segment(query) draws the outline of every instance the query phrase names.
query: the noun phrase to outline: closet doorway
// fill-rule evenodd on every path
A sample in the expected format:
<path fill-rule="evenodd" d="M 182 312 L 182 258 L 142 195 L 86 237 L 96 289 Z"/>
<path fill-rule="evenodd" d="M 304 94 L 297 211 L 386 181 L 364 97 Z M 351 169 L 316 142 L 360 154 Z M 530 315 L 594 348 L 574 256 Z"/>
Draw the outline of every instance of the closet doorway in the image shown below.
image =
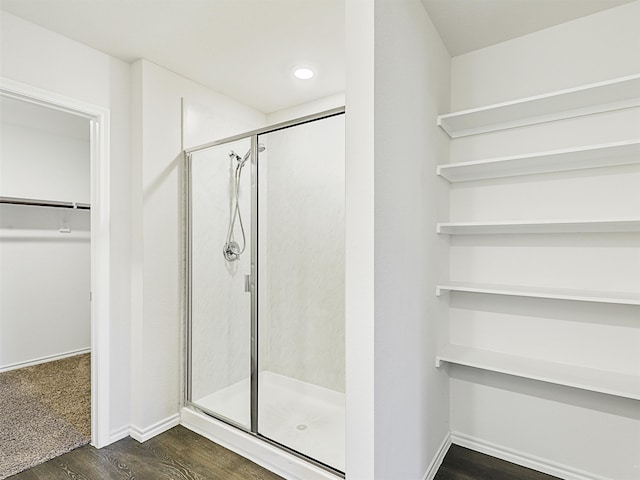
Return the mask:
<path fill-rule="evenodd" d="M 15 432 L 0 437 L 3 451 L 14 454 L 14 460 L 0 467 L 0 478 L 33 465 L 86 443 L 100 447 L 109 443 L 108 393 L 109 273 L 108 110 L 2 78 L 0 93 L 1 130 L 0 159 L 0 378 L 5 393 L 16 397 L 0 399 L 5 405 L 12 405 L 11 412 L 3 407 L 0 422 L 5 433 L 16 423 Z"/>
<path fill-rule="evenodd" d="M 90 355 L 91 337 L 90 292 L 90 124 L 88 119 L 21 100 L 2 96 L 0 100 L 0 371 L 1 396 L 4 407 L 1 419 L 0 448 L 6 453 L 0 464 L 0 477 L 88 443 L 91 437 L 90 404 Z"/>

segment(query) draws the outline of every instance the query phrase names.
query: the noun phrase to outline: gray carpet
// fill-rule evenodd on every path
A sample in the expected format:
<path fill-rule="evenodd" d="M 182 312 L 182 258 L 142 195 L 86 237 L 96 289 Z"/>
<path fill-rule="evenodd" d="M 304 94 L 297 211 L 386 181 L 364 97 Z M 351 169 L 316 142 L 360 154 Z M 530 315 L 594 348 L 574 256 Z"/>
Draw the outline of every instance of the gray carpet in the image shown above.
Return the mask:
<path fill-rule="evenodd" d="M 56 361 L 2 373 L 0 373 L 0 480 L 86 444 L 90 442 L 90 354 L 84 354 Z"/>

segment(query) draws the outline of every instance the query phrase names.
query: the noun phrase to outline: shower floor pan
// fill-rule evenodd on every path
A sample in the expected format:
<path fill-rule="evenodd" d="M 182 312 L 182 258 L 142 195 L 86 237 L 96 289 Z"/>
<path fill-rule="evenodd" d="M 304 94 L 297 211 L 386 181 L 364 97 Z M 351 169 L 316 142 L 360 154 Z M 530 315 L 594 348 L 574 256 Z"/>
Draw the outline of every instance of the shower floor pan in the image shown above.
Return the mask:
<path fill-rule="evenodd" d="M 260 434 L 314 459 L 341 471 L 345 471 L 345 398 L 344 394 L 268 371 L 264 371 L 259 374 L 259 400 L 258 421 Z M 250 428 L 250 380 L 246 379 L 193 402 L 196 406 Z"/>

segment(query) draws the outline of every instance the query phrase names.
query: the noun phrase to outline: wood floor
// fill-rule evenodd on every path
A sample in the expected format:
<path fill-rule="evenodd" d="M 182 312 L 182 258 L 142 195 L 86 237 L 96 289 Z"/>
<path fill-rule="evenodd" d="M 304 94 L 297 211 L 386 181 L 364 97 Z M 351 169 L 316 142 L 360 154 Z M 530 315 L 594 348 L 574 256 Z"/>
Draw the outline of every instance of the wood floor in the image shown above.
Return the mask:
<path fill-rule="evenodd" d="M 224 448 L 180 426 L 178 426 L 141 444 L 129 437 L 99 450 L 87 445 L 78 449 L 11 477 L 11 480 L 185 480 L 278 480 L 282 478 L 270 472 Z"/>
<path fill-rule="evenodd" d="M 434 480 L 558 480 L 557 477 L 550 476 L 524 467 L 452 444 Z"/>
<path fill-rule="evenodd" d="M 280 477 L 220 446 L 182 427 L 178 426 L 142 444 L 128 437 L 100 450 L 85 446 L 11 477 L 11 480 L 219 480 L 276 480 Z M 452 445 L 434 480 L 553 480 L 553 477 L 457 446 Z"/>

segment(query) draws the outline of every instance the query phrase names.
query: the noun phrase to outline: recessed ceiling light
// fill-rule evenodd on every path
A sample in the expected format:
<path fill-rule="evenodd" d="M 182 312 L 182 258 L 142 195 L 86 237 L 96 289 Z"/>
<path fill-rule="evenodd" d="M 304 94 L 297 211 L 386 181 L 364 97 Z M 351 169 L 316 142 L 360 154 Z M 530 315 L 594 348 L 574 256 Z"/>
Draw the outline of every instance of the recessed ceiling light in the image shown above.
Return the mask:
<path fill-rule="evenodd" d="M 293 73 L 295 77 L 302 80 L 306 80 L 311 79 L 314 75 L 314 71 L 307 67 L 296 67 Z"/>

